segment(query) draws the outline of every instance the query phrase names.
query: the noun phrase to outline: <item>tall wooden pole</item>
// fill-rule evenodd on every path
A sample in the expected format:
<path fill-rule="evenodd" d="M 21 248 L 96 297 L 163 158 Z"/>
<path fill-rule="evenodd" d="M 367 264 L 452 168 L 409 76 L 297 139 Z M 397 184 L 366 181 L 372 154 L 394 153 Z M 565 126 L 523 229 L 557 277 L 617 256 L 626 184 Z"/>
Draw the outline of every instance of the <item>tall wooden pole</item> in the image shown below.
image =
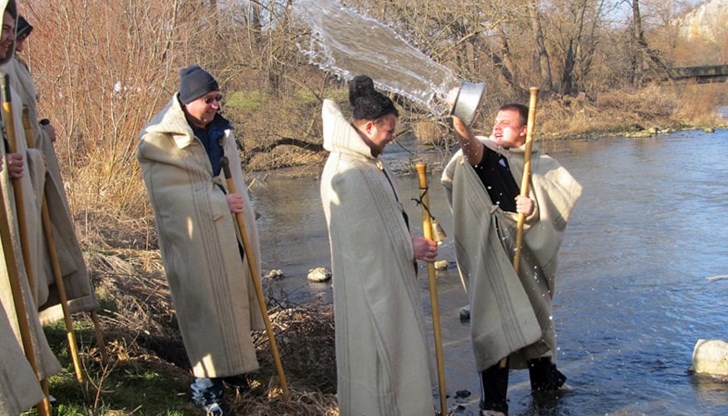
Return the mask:
<path fill-rule="evenodd" d="M 10 228 L 10 223 L 7 213 L 2 188 L 0 188 L 0 237 L 9 281 L 13 298 L 23 348 L 28 362 L 38 378 L 45 397 L 36 407 L 40 416 L 50 416 L 52 412 L 48 395 L 48 382 L 40 376 L 30 330 L 30 326 L 19 273 L 17 266 Z M 2 75 L 3 117 L 5 129 L 9 136 L 14 130 L 12 112 L 8 113 L 7 109 L 10 103 L 10 93 L 7 73 Z M 31 290 L 30 297 L 34 295 Z"/>
<path fill-rule="evenodd" d="M 434 262 L 427 262 L 430 298 L 432 309 L 434 338 L 436 357 L 438 378 L 441 415 L 448 415 L 444 362 L 440 323 L 439 304 L 435 269 Z M 428 186 L 426 172 L 426 164 L 422 162 L 417 162 L 416 167 L 419 179 L 420 201 L 422 208 L 423 236 L 427 239 L 433 240 L 433 236 L 432 219 L 429 210 L 429 205 Z"/>
<path fill-rule="evenodd" d="M 259 307 L 263 318 L 273 357 L 282 390 L 285 398 L 289 399 L 290 395 L 286 379 L 277 345 L 270 320 L 267 312 L 267 308 L 263 292 L 254 251 L 249 239 L 242 213 L 236 213 L 235 216 L 238 227 L 243 243 L 243 247 L 247 260 L 252 281 L 254 285 Z M 229 193 L 236 193 L 236 188 L 230 172 L 228 158 L 222 157 L 222 165 Z"/>
<path fill-rule="evenodd" d="M 528 197 L 529 192 L 533 136 L 538 98 L 539 89 L 535 87 L 530 87 L 530 97 L 524 157 L 524 166 L 520 189 L 520 196 Z M 516 233 L 516 241 L 514 249 L 514 253 L 513 266 L 517 274 L 519 271 L 523 239 L 523 231 L 526 215 L 523 213 L 519 213 L 518 217 Z"/>
<path fill-rule="evenodd" d="M 78 348 L 71 318 L 65 286 L 62 275 L 60 263 L 47 201 L 44 191 L 42 195 L 42 203 L 41 214 L 44 233 L 47 243 L 52 270 L 64 318 L 70 354 L 72 358 L 76 376 L 78 382 L 83 383 L 84 376 L 78 353 Z M 36 144 L 27 109 L 28 108 L 24 108 L 22 117 L 27 143 L 29 148 L 35 148 Z"/>
<path fill-rule="evenodd" d="M 530 181 L 530 170 L 532 150 L 533 134 L 535 123 L 536 111 L 539 89 L 536 87 L 530 87 L 530 92 L 529 109 L 527 123 L 527 130 L 524 155 L 524 166 L 520 189 L 520 196 L 528 197 Z M 514 250 L 513 267 L 517 275 L 520 268 L 521 250 L 523 243 L 523 231 L 526 215 L 523 213 L 519 213 L 517 222 L 516 235 L 516 240 Z M 500 359 L 499 366 L 504 369 L 508 364 L 507 357 Z"/>
<path fill-rule="evenodd" d="M 11 177 L 16 208 L 16 215 L 25 269 L 31 292 L 33 299 L 36 295 L 36 288 L 32 265 L 28 226 L 24 208 L 25 204 L 23 191 L 22 178 L 15 178 Z M 7 147 L 8 153 L 17 153 L 18 149 L 14 123 L 14 119 L 9 81 L 9 76 L 3 72 L 2 77 L 2 87 L 3 91 L 2 95 L 3 119 L 6 120 L 5 125 L 7 136 Z"/>

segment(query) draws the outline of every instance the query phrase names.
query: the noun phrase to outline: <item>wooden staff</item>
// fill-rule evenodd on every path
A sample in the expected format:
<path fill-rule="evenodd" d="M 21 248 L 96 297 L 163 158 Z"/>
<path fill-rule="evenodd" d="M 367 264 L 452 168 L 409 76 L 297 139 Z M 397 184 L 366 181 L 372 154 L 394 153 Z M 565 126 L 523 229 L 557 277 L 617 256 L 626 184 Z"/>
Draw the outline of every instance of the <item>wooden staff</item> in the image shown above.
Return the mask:
<path fill-rule="evenodd" d="M 59 287 L 59 298 L 66 297 L 66 302 L 62 301 L 64 317 L 65 319 L 67 312 L 67 298 L 64 285 L 59 284 L 56 278 L 56 273 L 61 274 L 61 268 L 58 260 L 57 249 L 54 238 L 52 239 L 53 232 L 51 226 L 50 231 L 46 230 L 46 219 L 44 215 L 44 230 L 49 246 L 53 243 L 53 248 L 49 248 L 49 256 L 51 256 L 51 263 L 53 267 L 55 284 Z M 96 343 L 101 355 L 102 362 L 108 362 L 108 354 L 106 349 L 104 337 L 99 318 L 96 310 L 91 310 L 90 314 L 94 327 L 96 338 Z M 26 135 L 27 142 L 29 146 L 35 148 L 36 144 L 34 139 L 34 135 L 30 121 L 30 117 L 28 108 L 24 106 L 23 113 L 23 123 Z M 80 366 L 76 356 L 73 360 L 77 378 L 81 382 Z M 44 191 L 43 208 L 45 210 L 47 206 L 47 202 Z M 69 337 L 71 336 L 72 324 L 69 330 L 68 322 L 66 325 Z M 56 260 L 53 260 L 54 255 L 50 251 L 56 252 L 55 256 Z M 49 215 L 48 221 L 52 222 Z M 70 310 L 68 314 L 70 320 Z"/>
<path fill-rule="evenodd" d="M 10 285 L 22 343 L 25 355 L 32 369 L 40 380 L 40 385 L 46 397 L 37 405 L 38 413 L 42 416 L 51 416 L 51 407 L 48 398 L 48 388 L 47 381 L 40 378 L 40 374 L 36 360 L 35 353 L 30 331 L 30 326 L 24 299 L 12 241 L 12 235 L 10 229 L 10 224 L 7 213 L 2 188 L 0 188 L 0 237 Z M 7 74 L 2 74 L 3 80 L 3 104 L 5 104 L 5 95 L 9 93 Z M 5 127 L 8 131 L 12 129 L 13 119 L 8 117 L 7 113 L 3 111 L 3 116 Z"/>
<path fill-rule="evenodd" d="M 47 243 L 55 283 L 57 290 L 64 318 L 69 348 L 73 363 L 77 380 L 79 383 L 83 383 L 84 377 L 79 357 L 77 344 L 70 312 L 68 304 L 68 300 L 62 275 L 60 263 L 47 201 L 44 192 L 42 196 L 42 222 L 44 233 Z M 24 107 L 22 116 L 26 139 L 29 148 L 35 148 L 36 146 L 33 130 L 31 125 L 27 107 Z"/>
<path fill-rule="evenodd" d="M 527 129 L 524 156 L 524 167 L 520 190 L 520 196 L 528 197 L 530 181 L 530 171 L 533 136 L 533 132 L 535 123 L 536 109 L 538 98 L 539 88 L 535 87 L 530 87 L 530 97 L 527 124 Z M 523 231 L 526 215 L 519 212 L 516 231 L 516 240 L 514 250 L 513 267 L 517 275 L 520 268 L 521 250 L 523 243 Z M 499 364 L 501 368 L 505 368 L 508 364 L 507 357 L 500 359 Z"/>
<path fill-rule="evenodd" d="M 433 262 L 427 262 L 430 298 L 431 302 L 433 319 L 433 328 L 438 376 L 441 415 L 447 415 L 447 399 L 443 353 L 441 332 L 440 327 L 439 304 L 438 298 L 435 267 Z M 427 193 L 428 187 L 426 172 L 426 164 L 422 162 L 417 162 L 416 167 L 419 178 L 420 202 L 422 206 L 423 236 L 427 239 L 433 240 L 433 232 L 432 221 L 429 209 L 429 197 Z"/>
<path fill-rule="evenodd" d="M 24 263 L 32 297 L 35 298 L 36 294 L 36 289 L 31 260 L 31 252 L 29 244 L 29 235 L 24 207 L 25 205 L 22 184 L 22 178 L 13 178 L 11 175 L 11 182 L 13 186 L 13 193 L 15 198 L 16 214 L 23 258 Z M 7 141 L 8 153 L 17 153 L 18 149 L 14 123 L 10 88 L 8 75 L 3 72 L 2 77 L 3 100 L 2 104 L 3 110 L 3 119 L 6 120 L 5 126 L 7 135 Z"/>
<path fill-rule="evenodd" d="M 530 96 L 524 156 L 524 164 L 523 173 L 520 190 L 520 196 L 528 197 L 529 192 L 532 148 L 533 136 L 538 98 L 539 89 L 536 87 L 530 87 Z M 518 274 L 520 264 L 521 254 L 521 250 L 523 242 L 523 231 L 526 215 L 523 213 L 519 213 L 516 232 L 516 241 L 514 249 L 513 267 Z"/>
<path fill-rule="evenodd" d="M 235 217 L 242 240 L 244 252 L 247 257 L 248 266 L 255 289 L 256 295 L 261 313 L 264 320 L 265 326 L 278 376 L 283 393 L 286 400 L 290 398 L 288 387 L 270 320 L 267 312 L 267 308 L 263 292 L 256 260 L 252 245 L 250 243 L 242 213 L 235 213 Z M 228 188 L 230 194 L 236 193 L 235 185 L 230 171 L 228 159 L 224 156 L 221 161 Z"/>

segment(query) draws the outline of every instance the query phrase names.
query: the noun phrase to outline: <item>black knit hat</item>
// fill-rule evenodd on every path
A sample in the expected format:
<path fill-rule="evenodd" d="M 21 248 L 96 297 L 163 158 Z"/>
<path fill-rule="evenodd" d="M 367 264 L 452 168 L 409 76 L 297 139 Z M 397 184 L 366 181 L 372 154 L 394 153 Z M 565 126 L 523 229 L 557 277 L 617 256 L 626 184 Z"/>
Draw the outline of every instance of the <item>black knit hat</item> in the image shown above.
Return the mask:
<path fill-rule="evenodd" d="M 212 91 L 219 91 L 218 82 L 208 73 L 197 64 L 193 64 L 180 70 L 180 83 L 179 96 L 180 100 L 183 104 L 187 104 L 199 98 Z"/>
<path fill-rule="evenodd" d="M 29 36 L 33 30 L 33 26 L 29 24 L 27 20 L 20 14 L 17 21 L 17 27 L 16 40 L 21 41 Z"/>

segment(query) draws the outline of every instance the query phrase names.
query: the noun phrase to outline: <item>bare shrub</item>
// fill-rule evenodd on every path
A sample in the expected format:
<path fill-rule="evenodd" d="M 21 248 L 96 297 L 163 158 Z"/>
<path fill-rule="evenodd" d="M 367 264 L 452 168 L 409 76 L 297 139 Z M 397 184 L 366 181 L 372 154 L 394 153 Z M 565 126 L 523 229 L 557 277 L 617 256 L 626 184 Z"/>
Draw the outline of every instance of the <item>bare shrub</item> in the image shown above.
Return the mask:
<path fill-rule="evenodd" d="M 412 129 L 419 142 L 424 144 L 441 145 L 448 140 L 449 133 L 446 127 L 436 121 L 430 120 L 426 120 L 412 123 Z"/>
<path fill-rule="evenodd" d="M 681 88 L 682 92 L 679 97 L 676 108 L 671 117 L 674 120 L 683 124 L 692 125 L 716 125 L 725 124 L 725 120 L 722 120 L 715 110 L 718 106 L 726 104 L 726 96 L 728 96 L 728 87 L 724 84 L 689 84 Z"/>
<path fill-rule="evenodd" d="M 294 414 L 309 415 L 338 415 L 335 396 L 336 378 L 333 310 L 330 305 L 316 304 L 297 305 L 289 302 L 284 292 L 276 290 L 276 286 L 265 284 L 269 314 L 293 400 L 289 402 L 281 399 L 268 338 L 264 331 L 254 332 L 254 339 L 261 367 L 258 372 L 250 376 L 255 378 L 253 391 L 235 399 L 234 404 L 241 414 L 262 415 Z M 158 251 L 109 249 L 102 252 L 88 254 L 87 261 L 94 271 L 101 302 L 105 310 L 101 317 L 113 362 L 133 362 L 153 367 L 171 363 L 181 370 L 179 376 L 191 378 L 190 367 L 178 328 L 170 291 L 165 278 Z M 270 398 L 260 394 L 264 391 L 270 391 Z"/>

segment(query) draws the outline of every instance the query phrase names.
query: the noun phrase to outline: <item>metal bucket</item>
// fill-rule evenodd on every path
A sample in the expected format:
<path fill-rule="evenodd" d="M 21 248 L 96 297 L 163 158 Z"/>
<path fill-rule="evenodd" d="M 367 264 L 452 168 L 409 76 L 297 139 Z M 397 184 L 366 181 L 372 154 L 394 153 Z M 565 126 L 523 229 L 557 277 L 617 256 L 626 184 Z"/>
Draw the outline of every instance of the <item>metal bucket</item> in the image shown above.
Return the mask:
<path fill-rule="evenodd" d="M 456 97 L 450 114 L 456 116 L 463 120 L 467 125 L 471 125 L 473 123 L 485 91 L 486 83 L 471 83 L 464 81 L 462 81 Z"/>

